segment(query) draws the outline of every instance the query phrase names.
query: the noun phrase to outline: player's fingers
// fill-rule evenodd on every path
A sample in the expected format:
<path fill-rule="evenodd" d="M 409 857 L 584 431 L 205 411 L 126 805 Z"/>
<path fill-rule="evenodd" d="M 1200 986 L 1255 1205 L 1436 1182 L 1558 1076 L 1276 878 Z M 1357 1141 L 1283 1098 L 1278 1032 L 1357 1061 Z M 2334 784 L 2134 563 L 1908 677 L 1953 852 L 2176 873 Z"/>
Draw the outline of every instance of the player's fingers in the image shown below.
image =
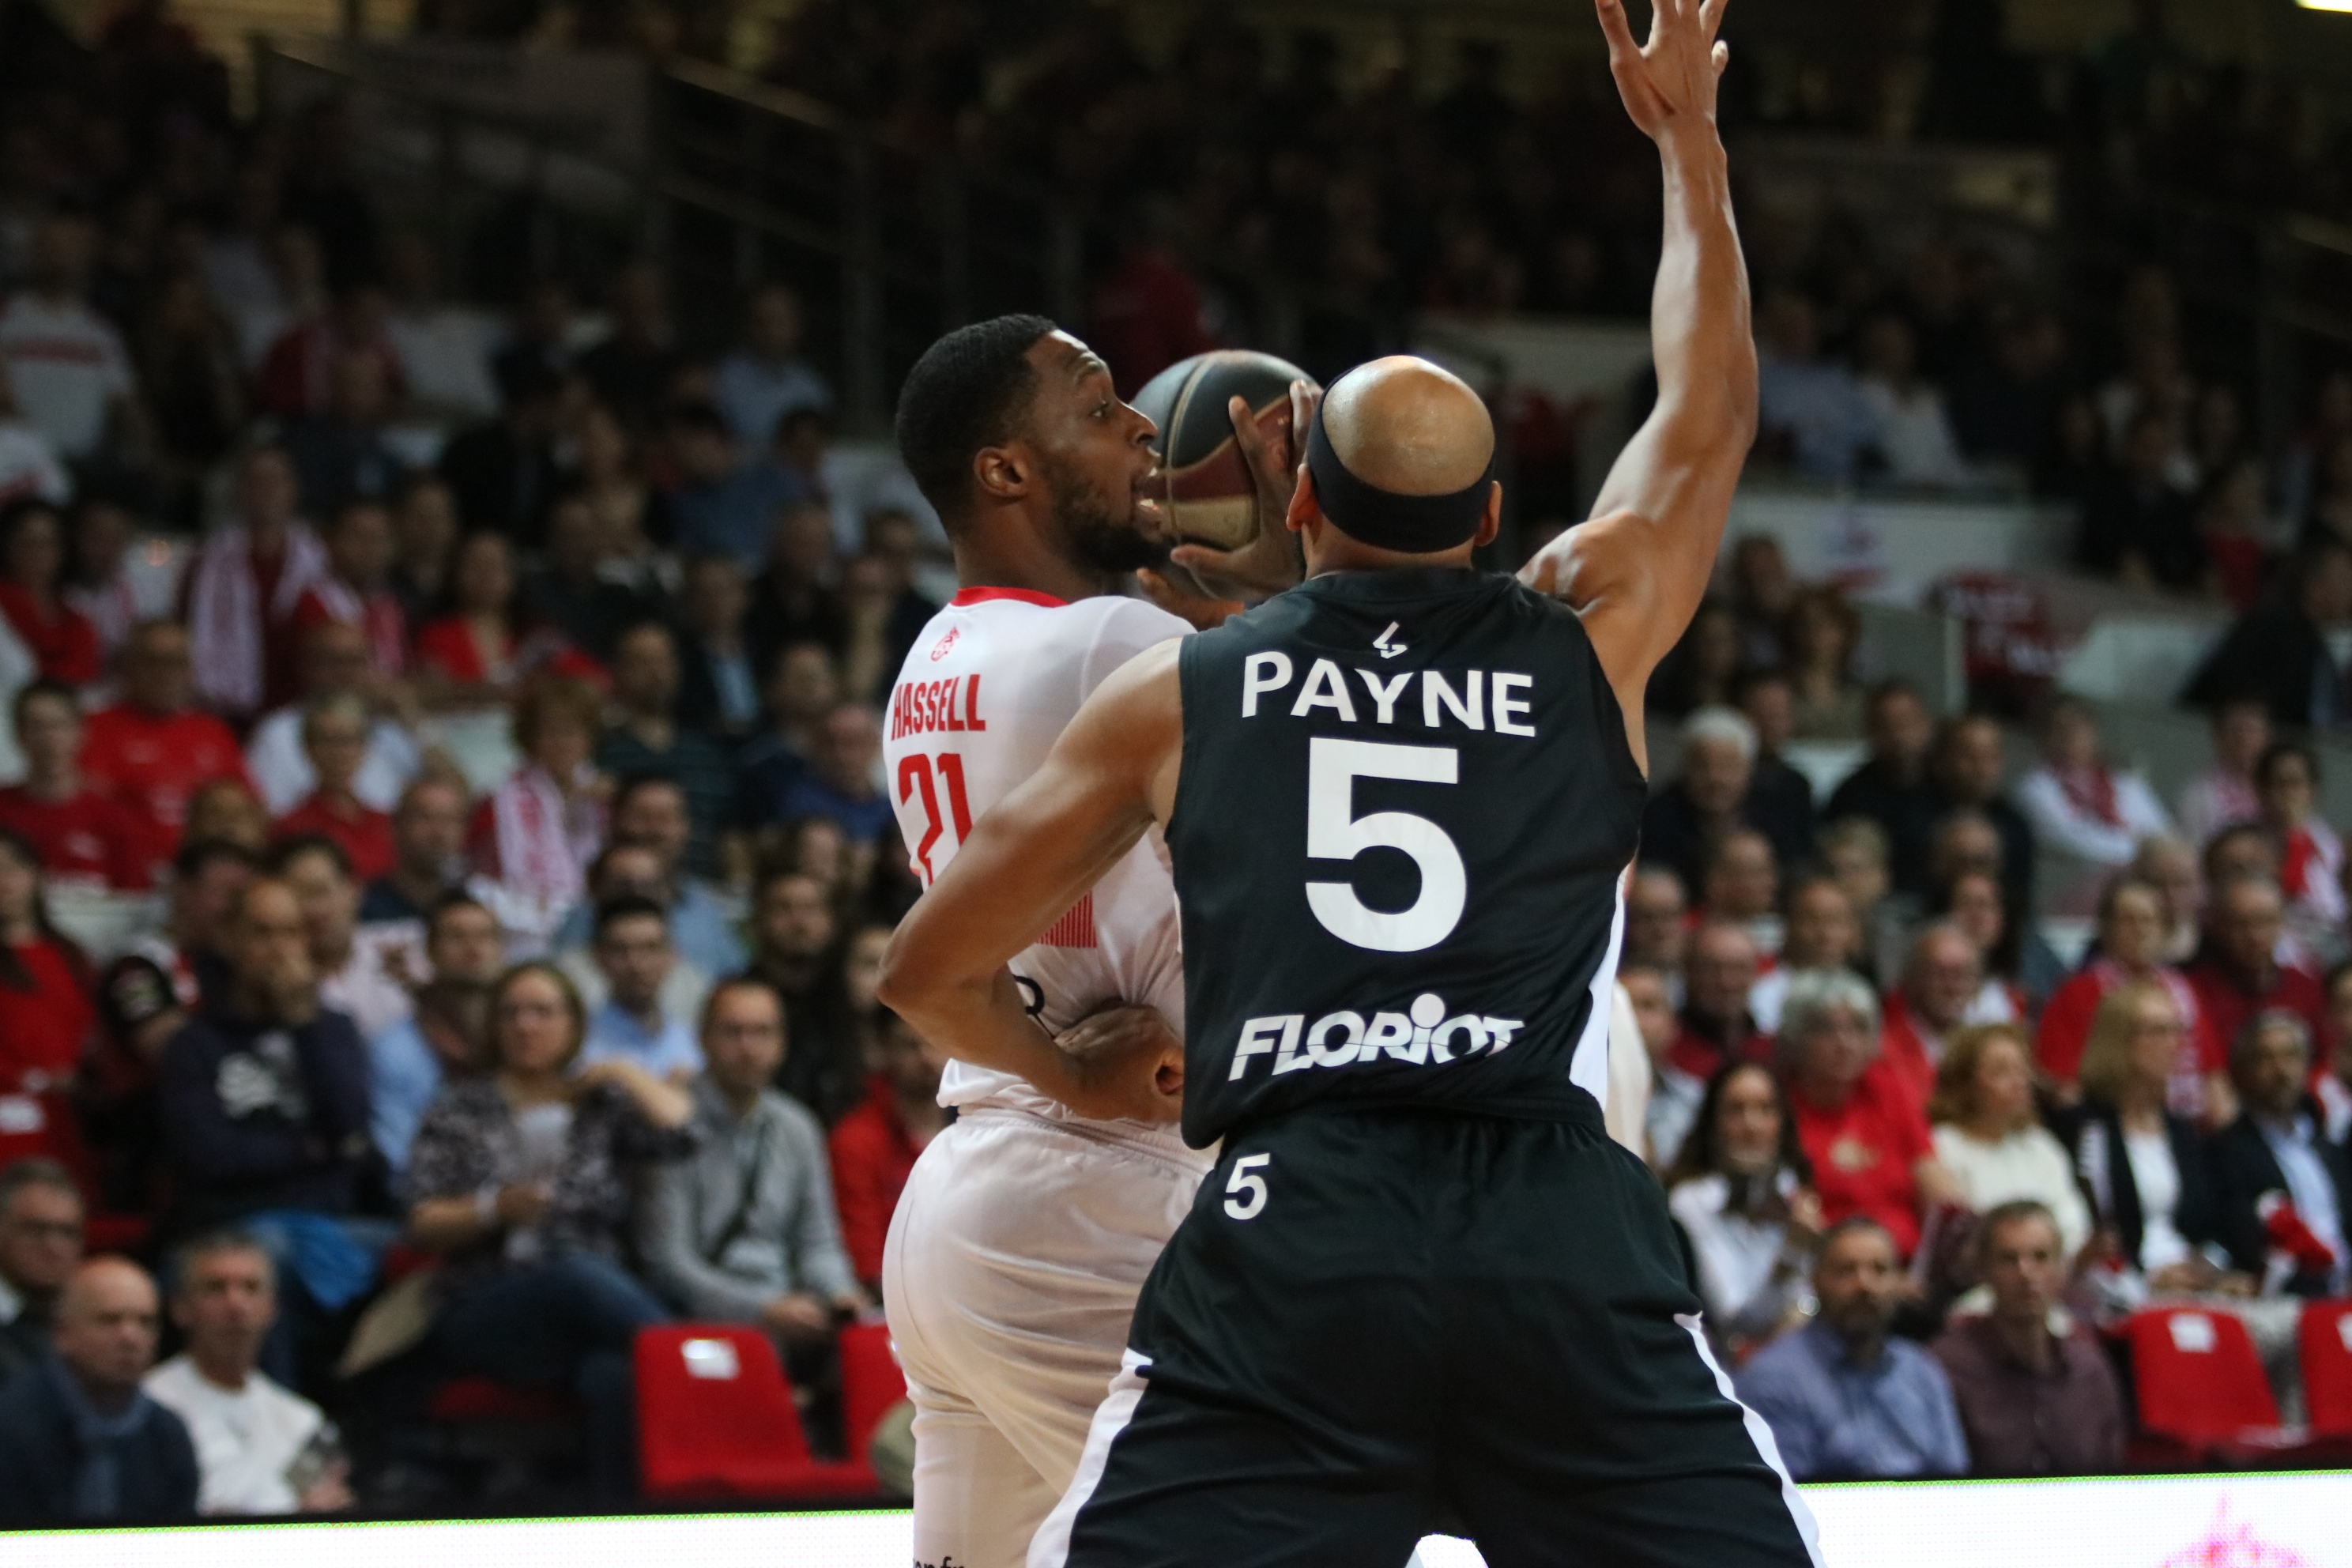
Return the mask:
<path fill-rule="evenodd" d="M 1236 443 L 1252 472 L 1263 481 L 1268 471 L 1270 456 L 1265 439 L 1254 411 L 1245 399 L 1237 395 L 1229 398 L 1228 414 L 1234 430 Z"/>
<path fill-rule="evenodd" d="M 1639 64 L 1640 48 L 1633 38 L 1622 0 L 1595 0 L 1597 15 L 1608 46 L 1611 68 L 1622 80 L 1622 72 Z"/>
<path fill-rule="evenodd" d="M 1699 15 L 1700 25 L 1706 37 L 1712 39 L 1716 37 L 1729 0 L 1703 0 Z"/>
<path fill-rule="evenodd" d="M 1727 43 L 1718 41 L 1713 46 L 1712 56 L 1714 73 L 1719 79 L 1727 68 L 1729 50 Z"/>

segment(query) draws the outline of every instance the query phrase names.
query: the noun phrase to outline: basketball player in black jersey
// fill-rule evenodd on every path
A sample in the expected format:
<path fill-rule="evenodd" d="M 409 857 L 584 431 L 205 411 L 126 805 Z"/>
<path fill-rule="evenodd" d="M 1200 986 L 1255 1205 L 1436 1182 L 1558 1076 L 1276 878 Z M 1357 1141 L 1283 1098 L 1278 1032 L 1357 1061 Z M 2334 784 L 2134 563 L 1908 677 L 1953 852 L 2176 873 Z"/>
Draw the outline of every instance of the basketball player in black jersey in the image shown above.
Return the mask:
<path fill-rule="evenodd" d="M 1156 822 L 1164 825 L 1181 908 L 1188 1016 L 1183 1131 L 1195 1147 L 1223 1140 L 1218 1164 L 1143 1289 L 1126 1354 L 1069 1492 L 1032 1544 L 1030 1568 L 1280 1563 L 1394 1568 L 1431 1530 L 1471 1535 L 1493 1567 L 1789 1568 L 1818 1560 L 1812 1528 L 1761 1422 L 1737 1405 L 1707 1351 L 1657 1183 L 1602 1131 L 1609 992 L 1623 924 L 1617 879 L 1634 852 L 1644 793 L 1643 689 L 1703 595 L 1755 421 L 1755 365 L 1742 262 L 1714 112 L 1721 0 L 1657 0 L 1648 45 L 1634 43 L 1619 0 L 1596 0 L 1622 98 L 1662 153 L 1667 218 L 1653 319 L 1661 398 L 1605 484 L 1594 521 L 1567 533 L 1514 581 L 1468 569 L 1499 520 L 1490 418 L 1471 389 L 1423 361 L 1381 360 L 1334 383 L 1312 427 L 1287 522 L 1302 538 L 1309 581 L 1216 629 L 1140 654 L 1087 700 L 1041 771 L 987 816 L 899 931 L 885 965 L 884 999 L 957 1056 L 1016 1073 L 1054 1048 L 1003 967 Z"/>

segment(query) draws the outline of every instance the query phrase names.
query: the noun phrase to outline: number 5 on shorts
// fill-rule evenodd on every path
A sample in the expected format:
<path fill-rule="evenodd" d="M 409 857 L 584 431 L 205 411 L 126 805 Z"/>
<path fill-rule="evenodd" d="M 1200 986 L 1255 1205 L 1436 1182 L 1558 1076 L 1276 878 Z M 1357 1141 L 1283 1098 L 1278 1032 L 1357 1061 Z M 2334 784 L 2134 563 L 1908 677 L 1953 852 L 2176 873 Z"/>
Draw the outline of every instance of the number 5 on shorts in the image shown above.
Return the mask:
<path fill-rule="evenodd" d="M 1256 1216 L 1265 1206 L 1269 1195 L 1265 1179 L 1257 1171 L 1270 1163 L 1271 1154 L 1260 1153 L 1240 1157 L 1235 1161 L 1224 1191 L 1228 1194 L 1223 1206 L 1226 1215 L 1234 1220 L 1246 1221 Z"/>

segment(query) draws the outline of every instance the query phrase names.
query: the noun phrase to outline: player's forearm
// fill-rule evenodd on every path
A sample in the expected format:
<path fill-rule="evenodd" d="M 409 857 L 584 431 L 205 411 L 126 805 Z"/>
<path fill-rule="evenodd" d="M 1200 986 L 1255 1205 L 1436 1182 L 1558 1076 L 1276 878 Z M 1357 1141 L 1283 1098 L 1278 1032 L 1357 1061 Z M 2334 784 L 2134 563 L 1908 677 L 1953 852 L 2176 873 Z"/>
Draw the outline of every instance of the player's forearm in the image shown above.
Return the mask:
<path fill-rule="evenodd" d="M 1026 999 L 1008 969 L 1000 965 L 982 976 L 927 973 L 887 964 L 878 995 L 921 1037 L 957 1059 L 981 1068 L 1014 1074 L 1051 1096 L 1062 1086 L 1069 1063 L 1043 1026 L 1026 1011 Z"/>

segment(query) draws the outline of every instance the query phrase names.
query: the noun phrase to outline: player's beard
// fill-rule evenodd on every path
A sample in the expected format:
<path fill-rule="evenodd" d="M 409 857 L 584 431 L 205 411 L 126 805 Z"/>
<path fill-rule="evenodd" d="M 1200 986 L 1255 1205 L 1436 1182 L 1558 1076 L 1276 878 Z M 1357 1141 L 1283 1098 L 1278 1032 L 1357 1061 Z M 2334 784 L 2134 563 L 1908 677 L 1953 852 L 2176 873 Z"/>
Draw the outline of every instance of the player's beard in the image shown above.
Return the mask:
<path fill-rule="evenodd" d="M 1137 523 L 1131 495 L 1107 496 L 1076 466 L 1050 457 L 1041 457 L 1041 466 L 1053 490 L 1055 523 L 1072 563 L 1108 577 L 1165 563 L 1167 545 L 1149 536 Z"/>

